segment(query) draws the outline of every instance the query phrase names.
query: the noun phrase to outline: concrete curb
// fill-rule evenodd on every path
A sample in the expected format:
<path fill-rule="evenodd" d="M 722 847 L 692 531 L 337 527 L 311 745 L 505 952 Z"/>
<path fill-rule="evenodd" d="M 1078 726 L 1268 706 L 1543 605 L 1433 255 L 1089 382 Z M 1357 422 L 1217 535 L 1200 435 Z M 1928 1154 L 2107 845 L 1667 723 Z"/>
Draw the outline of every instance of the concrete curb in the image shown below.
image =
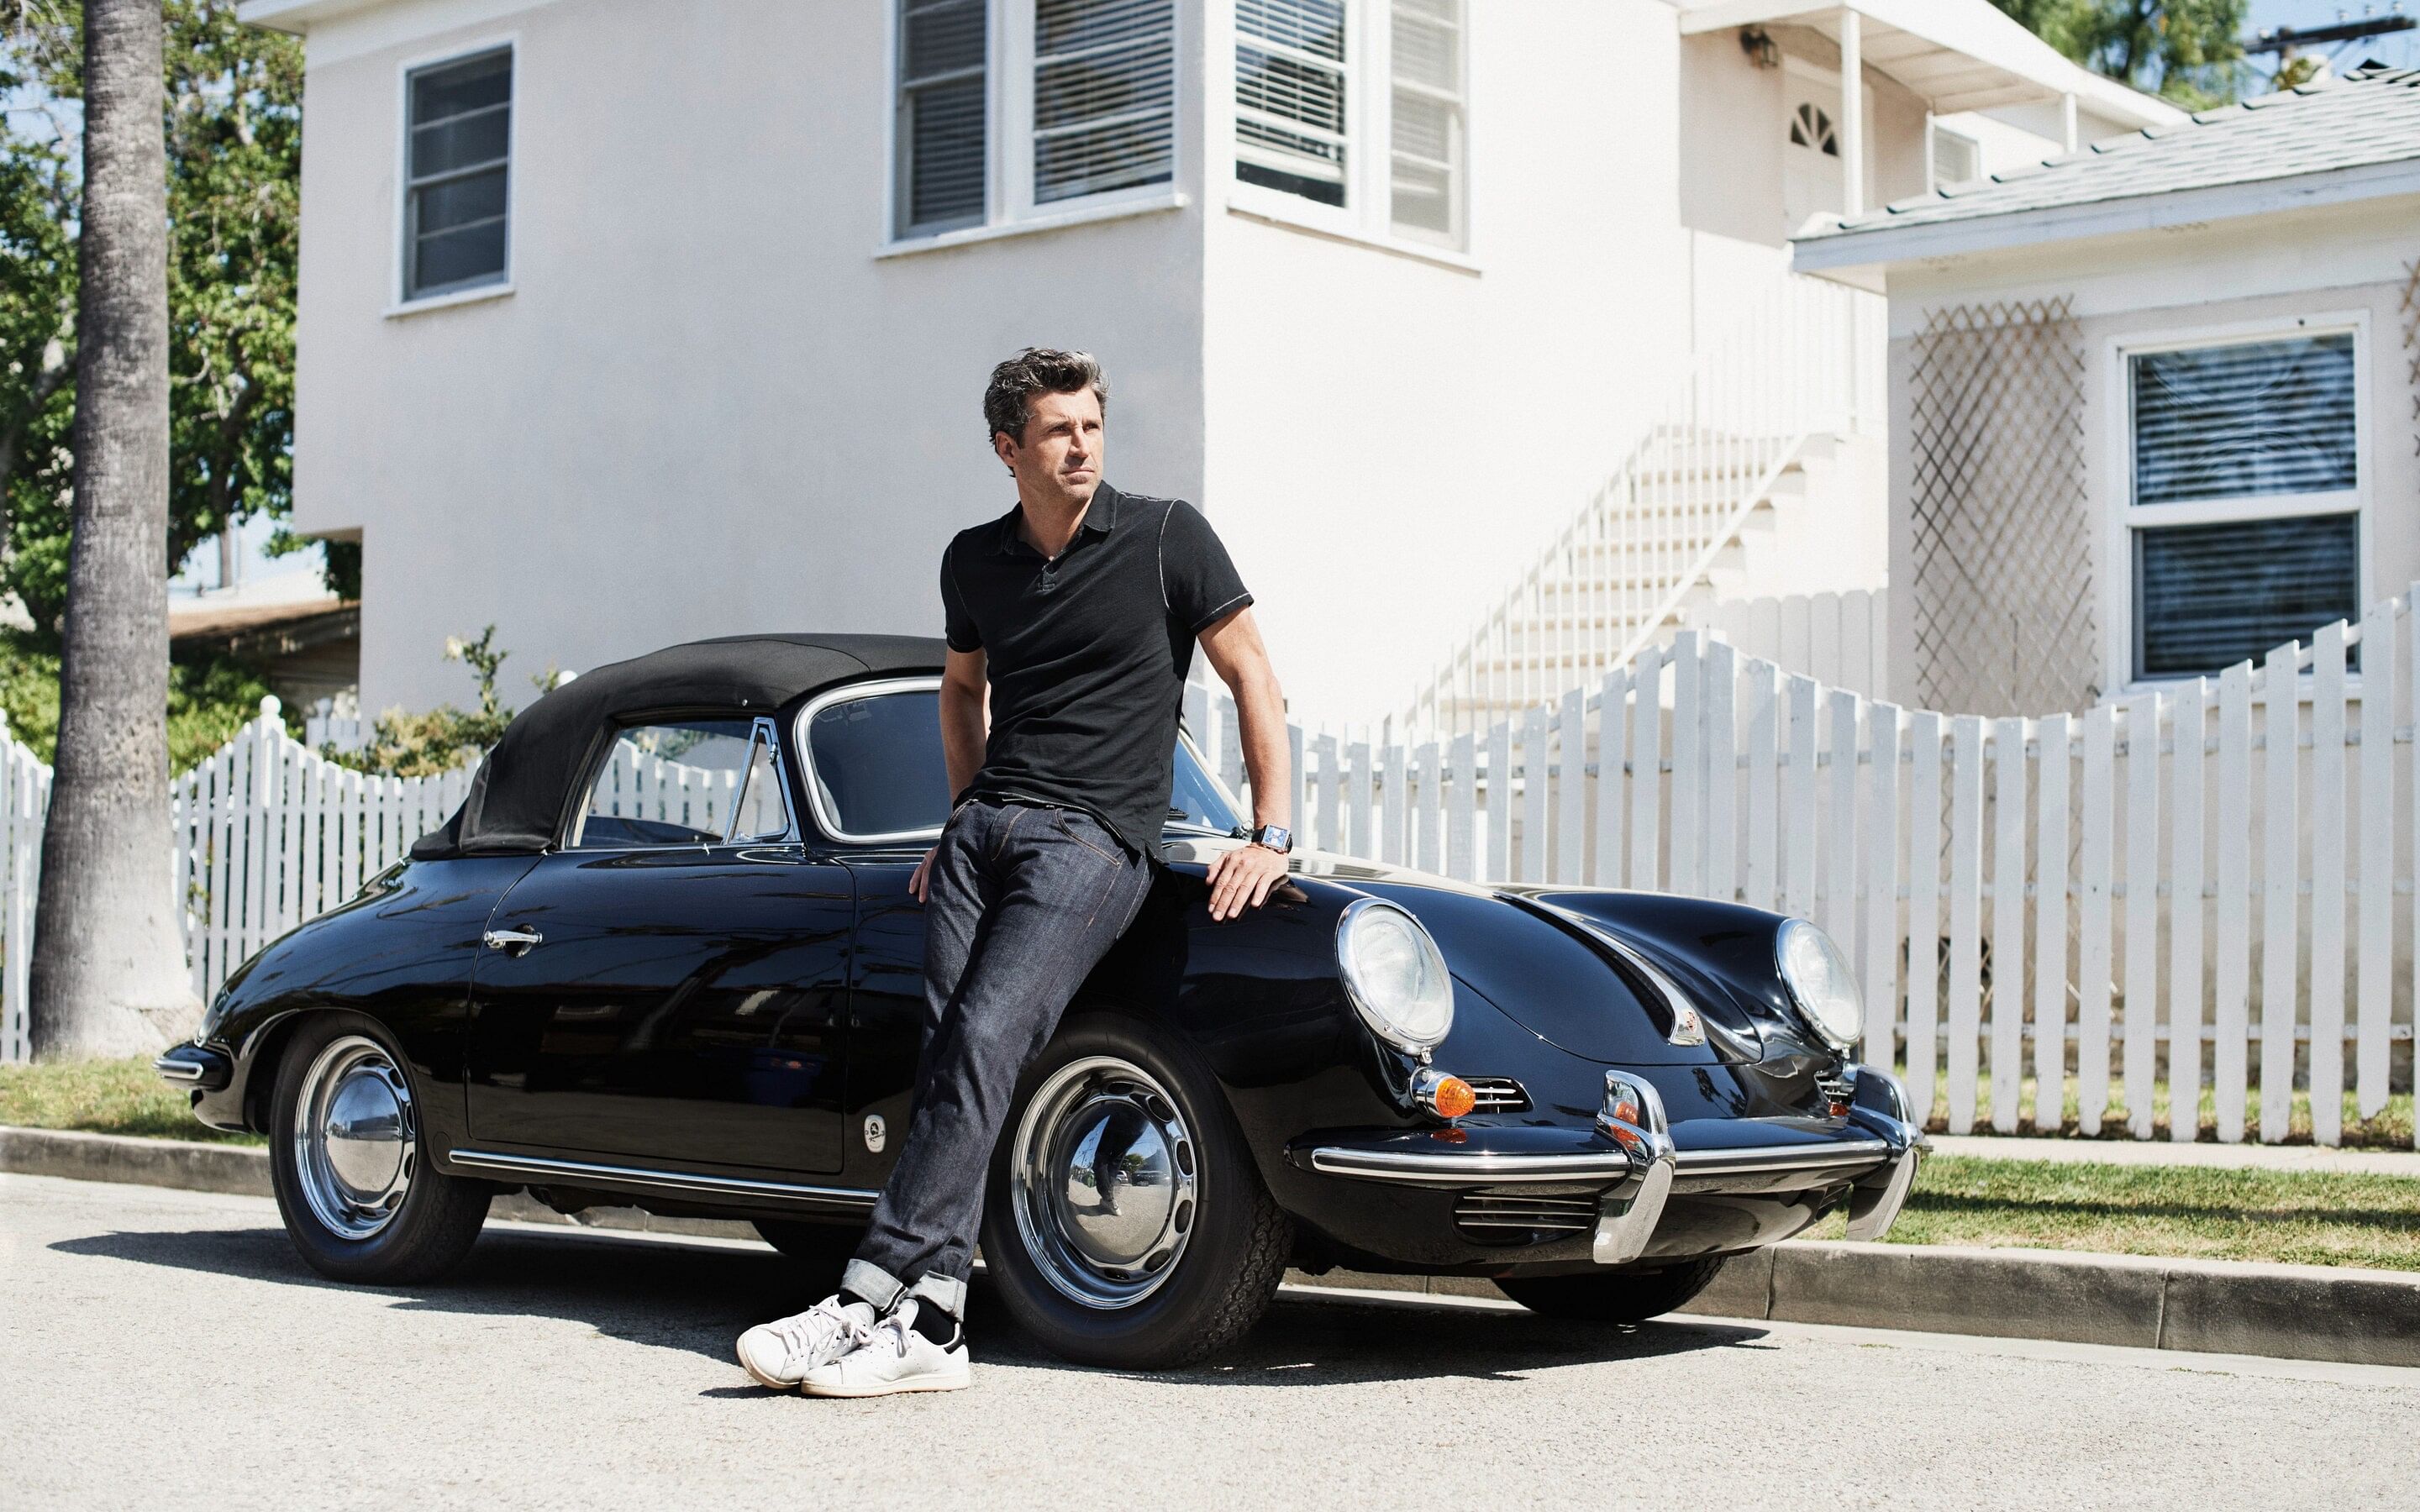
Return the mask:
<path fill-rule="evenodd" d="M 2059 1252 L 1794 1241 L 1734 1259 L 1684 1314 L 2420 1367 L 2420 1273 Z M 258 1148 L 0 1126 L 0 1171 L 256 1196 L 270 1196 L 267 1151 Z M 496 1202 L 497 1218 L 583 1227 L 753 1240 L 747 1224 L 654 1216 L 633 1209 L 591 1210 L 575 1222 L 519 1195 Z M 1289 1272 L 1287 1281 L 1315 1288 L 1374 1289 L 1405 1295 L 1502 1297 L 1491 1282 L 1470 1277 L 1406 1277 L 1338 1271 L 1316 1276 Z"/>

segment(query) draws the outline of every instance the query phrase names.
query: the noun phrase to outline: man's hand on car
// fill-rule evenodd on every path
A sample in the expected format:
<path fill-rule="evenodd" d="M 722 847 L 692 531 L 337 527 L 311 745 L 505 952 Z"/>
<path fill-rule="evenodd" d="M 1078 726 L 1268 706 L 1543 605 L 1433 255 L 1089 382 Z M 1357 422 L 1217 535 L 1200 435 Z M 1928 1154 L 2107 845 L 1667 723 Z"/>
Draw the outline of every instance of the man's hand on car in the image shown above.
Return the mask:
<path fill-rule="evenodd" d="M 925 902 L 930 870 L 938 849 L 938 844 L 925 853 L 911 874 L 908 883 L 908 891 L 921 903 Z"/>
<path fill-rule="evenodd" d="M 1288 870 L 1286 855 L 1257 843 L 1251 843 L 1219 854 L 1210 861 L 1205 876 L 1210 887 L 1209 911 L 1214 922 L 1239 916 L 1247 905 L 1261 906 L 1272 887 L 1286 876 Z"/>

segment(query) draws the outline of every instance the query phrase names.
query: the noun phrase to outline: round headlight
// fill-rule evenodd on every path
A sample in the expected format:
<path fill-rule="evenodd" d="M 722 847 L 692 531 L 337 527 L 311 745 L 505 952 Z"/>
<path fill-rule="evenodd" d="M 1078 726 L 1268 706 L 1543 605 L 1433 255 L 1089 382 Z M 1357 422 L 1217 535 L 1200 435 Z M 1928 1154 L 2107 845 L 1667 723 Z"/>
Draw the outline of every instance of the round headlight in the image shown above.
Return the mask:
<path fill-rule="evenodd" d="M 1851 964 L 1824 930 L 1803 918 L 1788 919 L 1777 934 L 1777 966 L 1798 1007 L 1812 1027 L 1836 1049 L 1846 1050 L 1855 1043 L 1862 1032 L 1863 1008 L 1861 995 Z"/>
<path fill-rule="evenodd" d="M 1360 899 L 1348 905 L 1340 917 L 1335 944 L 1342 976 L 1355 1007 L 1373 1033 L 1391 1045 L 1409 1051 L 1426 1051 L 1441 1041 L 1450 1029 L 1453 1014 L 1452 986 L 1442 953 L 1418 919 L 1399 906 L 1374 899 Z"/>

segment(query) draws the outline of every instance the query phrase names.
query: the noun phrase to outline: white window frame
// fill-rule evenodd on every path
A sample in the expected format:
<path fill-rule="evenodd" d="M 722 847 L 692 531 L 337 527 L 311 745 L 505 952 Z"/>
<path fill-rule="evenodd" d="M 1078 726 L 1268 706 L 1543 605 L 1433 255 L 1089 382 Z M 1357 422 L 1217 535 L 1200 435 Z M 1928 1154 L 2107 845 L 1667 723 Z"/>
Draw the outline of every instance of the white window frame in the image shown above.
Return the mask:
<path fill-rule="evenodd" d="M 985 121 L 985 208 L 982 221 L 943 231 L 900 233 L 897 204 L 906 176 L 897 104 L 901 39 L 898 0 L 886 0 L 883 237 L 875 256 L 898 256 L 1010 236 L 1183 207 L 1190 202 L 1182 190 L 1188 174 L 1186 86 L 1190 60 L 1187 43 L 1195 0 L 1171 0 L 1171 166 L 1168 181 L 1132 186 L 1038 204 L 1033 200 L 1035 0 L 986 0 Z"/>
<path fill-rule="evenodd" d="M 511 296 L 516 287 L 519 221 L 517 202 L 522 166 L 519 137 L 522 115 L 520 73 L 522 55 L 520 35 L 515 31 L 434 53 L 405 58 L 396 65 L 395 190 L 389 242 L 393 250 L 388 305 L 382 313 L 388 318 Z M 503 275 L 497 282 L 415 298 L 409 295 L 411 106 L 411 81 L 416 73 L 500 51 L 509 57 L 504 256 Z"/>
<path fill-rule="evenodd" d="M 1346 0 L 1345 206 L 1333 208 L 1288 192 L 1243 181 L 1233 174 L 1238 149 L 1234 84 L 1239 34 L 1232 0 L 1220 0 L 1212 19 L 1215 86 L 1206 103 L 1216 167 L 1230 212 L 1384 249 L 1464 270 L 1478 271 L 1477 233 L 1469 208 L 1476 140 L 1477 17 L 1482 0 L 1466 0 L 1463 9 L 1462 162 L 1455 185 L 1458 246 L 1394 228 L 1392 218 L 1392 0 Z"/>
<path fill-rule="evenodd" d="M 2209 673 L 2147 677 L 2135 676 L 2136 579 L 2133 532 L 2141 529 L 2348 514 L 2356 517 L 2356 593 L 2349 622 L 2357 626 L 2373 600 L 2372 423 L 2369 375 L 2373 359 L 2368 311 L 2353 309 L 2110 336 L 2102 343 L 2106 427 L 2103 458 L 2111 504 L 2104 512 L 2102 606 L 2104 626 L 2104 702 L 2136 692 L 2169 688 Z M 2161 352 L 2348 333 L 2353 337 L 2355 486 L 2351 489 L 2320 493 L 2259 495 L 2143 505 L 2134 502 L 2134 428 L 2131 358 Z M 2348 672 L 2348 687 L 2358 692 L 2360 674 Z"/>

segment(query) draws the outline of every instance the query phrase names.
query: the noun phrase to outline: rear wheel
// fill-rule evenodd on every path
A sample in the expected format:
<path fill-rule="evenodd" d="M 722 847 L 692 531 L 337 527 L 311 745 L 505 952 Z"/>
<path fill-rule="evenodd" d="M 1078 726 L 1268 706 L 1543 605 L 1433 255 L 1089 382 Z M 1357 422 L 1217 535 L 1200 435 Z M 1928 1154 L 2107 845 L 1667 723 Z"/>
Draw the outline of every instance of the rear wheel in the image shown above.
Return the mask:
<path fill-rule="evenodd" d="M 1016 1319 L 1054 1351 L 1078 1362 L 1128 1368 L 1166 1367 L 1190 1363 L 1235 1342 L 1259 1319 L 1277 1288 L 1292 1245 L 1292 1226 L 1264 1185 L 1217 1082 L 1190 1046 L 1166 1028 L 1110 1014 L 1072 1016 L 1027 1072 L 990 1166 L 982 1242 L 989 1272 Z"/>
<path fill-rule="evenodd" d="M 1599 1322 L 1636 1323 L 1677 1310 L 1707 1288 L 1729 1257 L 1715 1256 L 1649 1271 L 1604 1273 L 1498 1278 L 1497 1285 L 1506 1295 L 1530 1310 L 1549 1317 Z"/>
<path fill-rule="evenodd" d="M 353 1282 L 408 1284 L 430 1281 L 452 1270 L 468 1255 L 483 1225 L 493 1191 L 489 1183 L 440 1173 L 421 1148 L 417 1098 L 402 1058 L 381 1026 L 357 1015 L 329 1013 L 301 1026 L 287 1045 L 277 1072 L 271 1122 L 271 1183 L 288 1236 L 308 1264 L 332 1278 Z"/>

